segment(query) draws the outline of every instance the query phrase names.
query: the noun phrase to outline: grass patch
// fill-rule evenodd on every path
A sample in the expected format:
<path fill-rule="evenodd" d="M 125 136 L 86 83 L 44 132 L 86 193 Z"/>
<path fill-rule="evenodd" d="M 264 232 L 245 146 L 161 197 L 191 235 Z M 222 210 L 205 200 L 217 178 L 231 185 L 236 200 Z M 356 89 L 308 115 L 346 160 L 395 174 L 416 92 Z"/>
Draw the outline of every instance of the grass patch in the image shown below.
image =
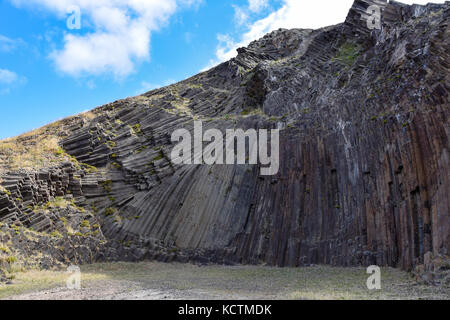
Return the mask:
<path fill-rule="evenodd" d="M 100 183 L 100 184 L 106 192 L 110 193 L 111 191 L 112 193 L 112 188 L 113 182 L 111 180 L 107 180 L 105 181 Z"/>
<path fill-rule="evenodd" d="M 23 294 L 34 291 L 45 290 L 56 288 L 65 288 L 68 275 L 65 271 L 41 271 L 31 270 L 33 271 L 15 273 L 14 285 L 6 285 L 0 284 L 0 299 L 2 299 L 15 295 Z M 107 279 L 109 277 L 105 274 L 97 273 L 92 273 L 82 272 L 82 286 L 83 288 L 83 283 Z"/>
<path fill-rule="evenodd" d="M 360 53 L 361 49 L 360 46 L 357 45 L 351 42 L 347 42 L 341 46 L 338 51 L 337 56 L 333 60 L 338 61 L 343 64 L 349 67 L 353 65 L 358 57 Z"/>
<path fill-rule="evenodd" d="M 50 233 L 51 238 L 52 237 L 57 238 L 61 238 L 63 237 L 61 233 L 58 231 L 56 230 Z"/>
<path fill-rule="evenodd" d="M 113 165 L 111 166 L 118 170 L 119 170 L 123 167 L 119 164 L 120 163 L 114 162 L 110 165 Z"/>
<path fill-rule="evenodd" d="M 81 222 L 81 227 L 88 228 L 90 228 L 90 222 L 87 220 L 85 220 Z"/>
<path fill-rule="evenodd" d="M 11 192 L 7 190 L 7 189 L 2 186 L 0 186 L 0 195 L 1 193 L 6 194 L 10 196 L 11 194 Z"/>
<path fill-rule="evenodd" d="M 105 216 L 108 216 L 106 217 L 114 215 L 117 211 L 117 209 L 113 208 L 106 208 L 104 212 Z"/>
<path fill-rule="evenodd" d="M 36 170 L 41 168 L 54 166 L 57 163 L 69 161 L 76 163 L 61 147 L 58 143 L 68 135 L 61 130 L 65 126 L 79 124 L 92 120 L 97 116 L 95 112 L 87 112 L 60 120 L 35 130 L 26 133 L 16 137 L 5 139 L 0 141 L 0 160 L 3 164 L 0 170 L 16 170 L 20 169 L 27 170 Z"/>
<path fill-rule="evenodd" d="M 98 172 L 98 168 L 96 168 L 96 167 L 85 163 L 81 163 L 81 166 L 87 173 L 92 174 L 96 173 Z"/>
<path fill-rule="evenodd" d="M 90 287 L 88 298 L 105 298 L 105 289 L 117 288 L 122 296 L 131 291 L 129 286 L 136 286 L 139 293 L 145 290 L 167 292 L 177 291 L 181 298 L 187 299 L 197 292 L 202 292 L 200 299 L 216 298 L 227 299 L 239 299 L 265 300 L 290 299 L 346 300 L 361 299 L 365 300 L 392 299 L 449 299 L 449 292 L 438 288 L 416 285 L 408 273 L 393 268 L 382 268 L 382 290 L 369 291 L 366 286 L 368 275 L 365 268 L 336 268 L 324 266 L 301 268 L 279 268 L 259 266 L 210 266 L 200 267 L 189 264 L 142 262 L 144 263 L 107 263 L 81 266 L 83 288 Z M 65 272 L 42 271 L 42 272 L 31 271 L 24 273 L 17 273 L 17 278 L 11 286 L 0 286 L 0 299 L 22 293 L 58 287 L 65 288 L 67 276 Z M 77 297 L 79 293 L 75 292 L 72 297 Z"/>

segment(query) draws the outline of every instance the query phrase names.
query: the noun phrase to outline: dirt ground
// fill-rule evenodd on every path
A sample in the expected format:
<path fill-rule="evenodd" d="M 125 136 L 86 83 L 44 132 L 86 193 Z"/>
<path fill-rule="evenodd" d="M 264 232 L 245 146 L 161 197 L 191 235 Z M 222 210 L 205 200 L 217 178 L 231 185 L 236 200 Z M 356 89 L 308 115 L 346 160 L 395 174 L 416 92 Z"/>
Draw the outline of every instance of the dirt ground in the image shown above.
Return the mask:
<path fill-rule="evenodd" d="M 167 264 L 151 262 L 141 263 L 116 263 L 81 266 L 81 290 L 67 290 L 66 280 L 70 275 L 64 271 L 33 271 L 18 273 L 11 285 L 0 284 L 0 299 L 25 300 L 189 300 L 219 299 L 230 300 L 326 299 L 341 300 L 364 299 L 450 299 L 449 289 L 419 285 L 414 282 L 409 274 L 395 269 L 387 268 L 382 269 L 382 289 L 373 291 L 367 289 L 366 282 L 369 276 L 364 268 L 336 268 L 321 266 L 305 268 L 278 268 L 258 266 L 199 266 L 187 264 Z"/>

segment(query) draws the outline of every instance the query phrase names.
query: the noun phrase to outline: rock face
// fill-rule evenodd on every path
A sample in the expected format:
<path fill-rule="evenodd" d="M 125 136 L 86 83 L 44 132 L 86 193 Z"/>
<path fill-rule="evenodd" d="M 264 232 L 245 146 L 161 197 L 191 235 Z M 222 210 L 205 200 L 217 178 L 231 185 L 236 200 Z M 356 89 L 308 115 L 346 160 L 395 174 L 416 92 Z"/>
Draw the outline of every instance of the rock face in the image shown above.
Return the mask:
<path fill-rule="evenodd" d="M 429 285 L 433 285 L 450 288 L 450 261 L 449 257 L 441 256 L 434 256 L 432 252 L 428 252 L 424 257 L 424 263 L 418 266 L 413 270 L 413 274 L 416 278 L 417 282 L 422 283 Z"/>
<path fill-rule="evenodd" d="M 0 222 L 51 231 L 42 217 L 29 217 L 28 205 L 41 205 L 55 197 L 67 197 L 96 218 L 106 238 L 115 248 L 127 250 L 127 254 L 114 253 L 117 260 L 132 253 L 133 259 L 150 258 L 166 261 L 190 261 L 298 266 L 313 264 L 394 266 L 409 270 L 424 262 L 425 255 L 445 256 L 450 254 L 449 179 L 449 68 L 450 36 L 449 21 L 450 3 L 423 6 L 356 0 L 344 23 L 317 30 L 278 30 L 240 50 L 237 57 L 212 69 L 177 84 L 113 103 L 93 110 L 91 119 L 61 124 L 60 132 L 56 130 L 64 153 L 71 161 L 26 173 L 14 172 L 4 173 L 2 186 L 8 191 L 0 196 Z M 275 177 L 261 176 L 257 165 L 174 165 L 169 158 L 172 150 L 171 134 L 180 127 L 192 130 L 194 120 L 202 120 L 204 129 L 280 129 L 280 171 Z M 364 18 L 367 7 L 375 4 L 381 7 L 381 29 L 370 30 Z"/>

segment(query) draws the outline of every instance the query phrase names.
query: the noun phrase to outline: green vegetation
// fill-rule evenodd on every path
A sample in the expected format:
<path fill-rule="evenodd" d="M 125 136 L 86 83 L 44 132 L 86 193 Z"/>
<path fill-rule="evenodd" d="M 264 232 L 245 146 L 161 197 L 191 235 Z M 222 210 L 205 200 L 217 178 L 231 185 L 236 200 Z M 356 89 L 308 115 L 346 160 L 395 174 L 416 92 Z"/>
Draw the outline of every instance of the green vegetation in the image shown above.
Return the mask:
<path fill-rule="evenodd" d="M 358 45 L 355 44 L 350 42 L 347 42 L 341 46 L 336 57 L 334 59 L 344 64 L 349 67 L 350 66 L 354 64 L 360 53 L 361 49 Z"/>
<path fill-rule="evenodd" d="M 106 192 L 110 193 L 112 190 L 112 186 L 113 182 L 111 180 L 107 180 L 105 181 L 100 183 L 100 184 Z"/>
<path fill-rule="evenodd" d="M 61 238 L 63 237 L 61 233 L 58 231 L 56 230 L 50 233 L 51 238 L 52 237 L 57 238 Z"/>
<path fill-rule="evenodd" d="M 115 162 L 114 161 L 111 165 L 118 170 L 120 170 L 122 167 L 119 163 Z"/>
<path fill-rule="evenodd" d="M 71 208 L 81 212 L 85 212 L 85 209 L 76 205 L 74 199 L 70 200 L 70 201 L 64 198 L 60 197 L 55 197 L 54 199 L 49 201 L 43 205 L 41 206 L 37 206 L 37 205 L 33 207 L 27 206 L 32 209 L 34 213 L 38 213 L 44 211 L 44 212 L 48 212 L 52 210 L 53 209 L 65 209 L 70 207 Z M 63 217 L 59 219 L 65 223 L 68 221 Z"/>
<path fill-rule="evenodd" d="M 92 211 L 95 213 L 98 213 L 99 209 L 98 211 L 98 208 L 93 204 L 90 205 Z"/>
<path fill-rule="evenodd" d="M 138 135 L 142 134 L 141 124 L 137 124 L 133 126 L 129 125 L 128 126 L 130 130 L 130 134 L 133 135 Z"/>
<path fill-rule="evenodd" d="M 65 125 L 79 123 L 83 121 L 91 121 L 96 115 L 92 112 L 87 112 L 82 114 L 55 122 L 43 127 L 24 134 L 17 137 L 5 139 L 0 141 L 0 161 L 2 164 L 0 171 L 5 170 L 36 170 L 41 168 L 53 166 L 57 163 L 67 161 L 71 161 L 76 165 L 77 161 L 63 150 L 60 145 L 60 140 L 65 137 L 61 129 Z"/>
<path fill-rule="evenodd" d="M 85 220 L 81 222 L 81 227 L 88 228 L 90 228 L 90 222 L 87 220 Z"/>
<path fill-rule="evenodd" d="M 136 150 L 136 153 L 139 154 L 141 153 L 149 147 L 146 146 L 142 146 Z"/>
<path fill-rule="evenodd" d="M 112 149 L 116 147 L 116 142 L 112 141 L 108 141 L 107 144 L 110 149 Z"/>
<path fill-rule="evenodd" d="M 270 117 L 269 121 L 273 122 L 277 122 L 281 120 L 281 119 L 282 118 L 273 116 L 271 117 Z"/>
<path fill-rule="evenodd" d="M 57 156 L 61 156 L 65 154 L 65 151 L 61 148 L 57 148 L 57 149 L 54 154 Z"/>
<path fill-rule="evenodd" d="M 98 172 L 98 168 L 95 168 L 97 167 L 84 163 L 79 164 L 81 165 L 81 166 L 86 172 L 91 174 L 96 173 Z"/>
<path fill-rule="evenodd" d="M 138 134 L 142 132 L 141 127 L 141 125 L 139 124 L 137 124 L 133 126 L 134 131 Z"/>
<path fill-rule="evenodd" d="M 158 155 L 152 160 L 155 161 L 153 162 L 158 161 L 164 158 L 164 155 L 162 151 L 160 151 Z"/>
<path fill-rule="evenodd" d="M 10 196 L 11 194 L 11 192 L 6 189 L 2 186 L 0 186 L 0 193 L 6 194 Z"/>
<path fill-rule="evenodd" d="M 65 199 L 61 197 L 55 197 L 55 199 L 46 203 L 46 204 L 42 206 L 42 209 L 47 210 L 53 208 L 66 208 L 72 205 L 72 202 Z"/>
<path fill-rule="evenodd" d="M 12 264 L 18 262 L 18 261 L 17 257 L 13 256 L 8 256 L 10 257 L 7 257 L 5 261 L 9 264 Z"/>
<path fill-rule="evenodd" d="M 7 247 L 1 246 L 0 247 L 0 252 L 6 253 L 10 253 L 10 251 Z"/>
<path fill-rule="evenodd" d="M 117 212 L 117 209 L 113 208 L 106 208 L 104 213 L 106 217 L 113 215 Z"/>

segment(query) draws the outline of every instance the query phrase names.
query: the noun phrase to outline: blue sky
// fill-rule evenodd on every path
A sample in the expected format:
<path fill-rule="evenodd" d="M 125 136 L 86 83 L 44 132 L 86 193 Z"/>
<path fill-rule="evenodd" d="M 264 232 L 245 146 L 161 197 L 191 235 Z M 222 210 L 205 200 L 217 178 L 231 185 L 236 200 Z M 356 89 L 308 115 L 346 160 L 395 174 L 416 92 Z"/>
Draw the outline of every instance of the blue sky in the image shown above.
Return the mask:
<path fill-rule="evenodd" d="M 227 1 L 215 0 L 0 0 L 0 139 L 17 135 L 59 119 L 82 112 L 115 100 L 143 93 L 151 89 L 184 79 L 234 56 L 236 47 L 245 45 L 270 31 L 283 27 L 315 28 L 342 22 L 353 0 L 238 0 Z M 68 29 L 67 20 L 73 16 L 73 8 L 79 8 L 81 15 L 81 29 Z"/>

